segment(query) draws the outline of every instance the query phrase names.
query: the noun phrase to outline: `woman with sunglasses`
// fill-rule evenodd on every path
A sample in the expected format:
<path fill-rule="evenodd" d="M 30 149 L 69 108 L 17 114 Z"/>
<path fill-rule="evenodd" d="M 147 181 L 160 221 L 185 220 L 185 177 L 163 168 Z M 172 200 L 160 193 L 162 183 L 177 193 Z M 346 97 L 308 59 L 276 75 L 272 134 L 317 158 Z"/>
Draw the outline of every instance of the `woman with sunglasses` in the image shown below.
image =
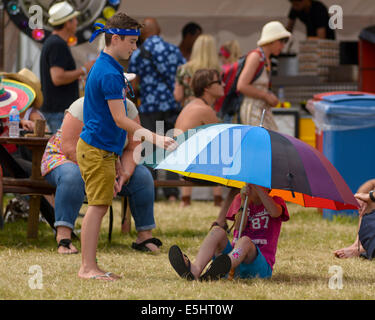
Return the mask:
<path fill-rule="evenodd" d="M 268 23 L 263 27 L 260 40 L 257 42 L 258 48 L 249 53 L 246 59 L 244 67 L 239 77 L 237 84 L 237 90 L 243 94 L 244 98 L 240 108 L 240 122 L 244 124 L 259 126 L 263 110 L 266 110 L 263 126 L 268 129 L 274 130 L 278 129 L 272 115 L 271 108 L 276 106 L 279 102 L 277 97 L 269 90 L 270 86 L 270 78 L 271 68 L 270 55 L 278 56 L 281 52 L 291 35 L 279 21 L 273 21 Z"/>
<path fill-rule="evenodd" d="M 202 125 L 210 124 L 220 122 L 213 107 L 216 100 L 224 95 L 224 90 L 219 71 L 215 69 L 200 69 L 195 72 L 191 82 L 191 86 L 194 94 L 193 99 L 183 108 L 178 117 L 175 124 L 174 136 L 177 136 L 182 133 Z M 181 207 L 189 206 L 191 202 L 192 187 L 182 187 Z M 222 191 L 220 186 L 215 186 L 213 189 L 214 201 L 214 206 L 220 206 L 222 199 Z"/>

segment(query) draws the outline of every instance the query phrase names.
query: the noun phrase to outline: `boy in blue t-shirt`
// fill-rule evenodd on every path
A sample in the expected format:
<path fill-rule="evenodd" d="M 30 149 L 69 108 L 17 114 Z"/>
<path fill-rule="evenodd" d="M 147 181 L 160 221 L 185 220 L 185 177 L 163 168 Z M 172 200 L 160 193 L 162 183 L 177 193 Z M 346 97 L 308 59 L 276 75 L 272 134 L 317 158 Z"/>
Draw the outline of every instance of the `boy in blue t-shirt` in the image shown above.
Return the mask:
<path fill-rule="evenodd" d="M 78 273 L 79 277 L 88 279 L 115 280 L 121 278 L 113 273 L 102 271 L 98 266 L 96 260 L 96 251 L 101 222 L 104 216 L 112 202 L 113 197 L 122 187 L 115 181 L 117 176 L 121 175 L 121 165 L 118 158 L 122 153 L 127 132 L 134 134 L 134 138 L 140 140 L 146 140 L 162 148 L 170 150 L 177 146 L 176 142 L 171 138 L 158 135 L 142 127 L 136 122 L 126 117 L 126 87 L 123 73 L 124 71 L 119 61 L 128 59 L 136 48 L 136 42 L 140 34 L 139 30 L 141 26 L 137 21 L 122 13 L 117 13 L 107 22 L 106 26 L 96 30 L 90 40 L 91 41 L 100 33 L 104 32 L 106 45 L 99 57 L 90 71 L 86 84 L 83 114 L 84 118 L 84 126 L 77 145 L 77 160 L 85 185 L 88 202 L 88 208 L 82 223 L 81 236 L 82 263 Z"/>

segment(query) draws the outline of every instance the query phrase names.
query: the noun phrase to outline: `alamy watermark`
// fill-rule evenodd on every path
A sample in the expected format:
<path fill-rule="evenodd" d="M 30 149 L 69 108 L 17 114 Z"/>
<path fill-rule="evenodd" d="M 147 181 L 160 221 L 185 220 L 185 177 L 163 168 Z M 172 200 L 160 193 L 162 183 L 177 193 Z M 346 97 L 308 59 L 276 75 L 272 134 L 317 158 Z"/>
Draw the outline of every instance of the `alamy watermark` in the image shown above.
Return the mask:
<path fill-rule="evenodd" d="M 136 131 L 134 135 L 134 141 L 144 141 L 136 147 L 133 154 L 133 158 L 136 163 L 140 163 L 156 165 L 162 163 L 168 165 L 171 170 L 183 169 L 192 164 L 209 165 L 220 165 L 223 175 L 235 175 L 239 173 L 241 168 L 242 136 L 241 138 L 242 131 L 239 129 L 225 130 L 221 132 L 219 128 L 212 127 L 212 129 L 208 128 L 204 131 L 204 134 L 200 134 L 201 129 L 189 129 L 184 133 L 180 130 L 171 129 L 165 133 L 168 137 L 178 136 L 177 141 L 179 145 L 178 149 L 172 153 L 159 147 L 155 151 L 153 145 L 148 141 L 152 141 L 152 136 L 149 131 L 142 129 Z M 156 121 L 156 133 L 159 135 L 164 135 L 164 122 L 162 121 Z"/>
<path fill-rule="evenodd" d="M 38 289 L 39 290 L 43 289 L 43 272 L 41 266 L 37 265 L 33 265 L 29 267 L 29 274 L 31 274 L 31 276 L 28 280 L 28 284 L 30 289 L 34 290 Z"/>
<path fill-rule="evenodd" d="M 38 29 L 43 29 L 43 10 L 41 6 L 37 5 L 33 5 L 31 6 L 30 6 L 28 11 L 30 15 L 30 17 L 28 23 L 29 28 L 33 30 Z"/>
<path fill-rule="evenodd" d="M 342 30 L 343 28 L 343 10 L 341 6 L 339 5 L 333 5 L 331 6 L 330 6 L 328 11 L 331 16 L 329 20 L 329 25 L 330 29 L 334 29 L 332 30 L 338 29 Z"/>
<path fill-rule="evenodd" d="M 337 265 L 334 265 L 329 267 L 329 274 L 331 274 L 333 275 L 329 278 L 328 287 L 333 290 L 339 290 L 343 289 L 343 271 L 342 267 Z"/>

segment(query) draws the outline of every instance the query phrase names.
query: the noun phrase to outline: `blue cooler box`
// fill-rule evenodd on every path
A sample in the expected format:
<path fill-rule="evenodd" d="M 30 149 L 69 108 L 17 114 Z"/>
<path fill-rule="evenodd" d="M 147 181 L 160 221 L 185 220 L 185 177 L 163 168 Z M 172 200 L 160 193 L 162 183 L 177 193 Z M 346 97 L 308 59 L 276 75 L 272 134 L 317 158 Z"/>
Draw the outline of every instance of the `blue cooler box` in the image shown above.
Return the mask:
<path fill-rule="evenodd" d="M 315 124 L 322 135 L 322 148 L 323 153 L 339 172 L 351 189 L 353 193 L 366 181 L 375 177 L 375 95 L 371 94 L 331 94 L 323 97 L 321 101 L 314 102 L 314 120 Z M 345 210 L 339 211 L 323 209 L 323 217 L 330 219 L 335 215 L 344 215 L 355 216 L 359 213 L 355 210 Z"/>

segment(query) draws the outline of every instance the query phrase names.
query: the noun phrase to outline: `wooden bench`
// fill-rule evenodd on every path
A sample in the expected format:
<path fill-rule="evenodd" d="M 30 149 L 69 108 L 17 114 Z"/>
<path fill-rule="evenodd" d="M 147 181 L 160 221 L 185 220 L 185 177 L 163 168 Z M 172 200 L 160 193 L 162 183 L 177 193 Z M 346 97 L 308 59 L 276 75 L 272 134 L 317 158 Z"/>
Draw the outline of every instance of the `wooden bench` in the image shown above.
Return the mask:
<path fill-rule="evenodd" d="M 55 187 L 51 185 L 44 179 L 40 180 L 31 179 L 29 178 L 23 179 L 3 177 L 3 193 L 25 194 L 33 196 L 34 195 L 51 195 L 55 193 Z M 155 187 L 208 187 L 206 186 L 212 187 L 214 184 L 208 181 L 196 182 L 180 179 L 182 180 L 155 180 L 154 183 Z M 123 233 L 129 233 L 131 229 L 131 215 L 130 208 L 125 198 L 121 196 L 121 210 L 122 224 L 121 229 Z M 28 222 L 28 234 L 35 234 L 37 228 L 38 219 L 34 221 Z M 30 208 L 35 205 L 40 206 L 34 201 L 30 201 Z"/>
<path fill-rule="evenodd" d="M 50 195 L 55 193 L 55 187 L 51 185 L 45 180 L 34 180 L 29 178 L 25 179 L 11 178 L 7 177 L 3 177 L 3 193 L 9 193 L 22 194 L 35 195 L 37 194 Z"/>

